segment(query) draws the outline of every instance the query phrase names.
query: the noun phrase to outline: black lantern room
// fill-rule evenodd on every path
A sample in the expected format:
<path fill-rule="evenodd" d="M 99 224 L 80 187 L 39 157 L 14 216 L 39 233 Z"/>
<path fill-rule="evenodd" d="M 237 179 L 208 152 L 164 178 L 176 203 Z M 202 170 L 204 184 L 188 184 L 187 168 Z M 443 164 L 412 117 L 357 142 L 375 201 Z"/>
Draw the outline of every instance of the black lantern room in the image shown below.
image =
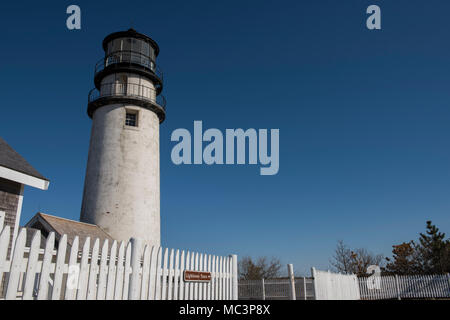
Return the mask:
<path fill-rule="evenodd" d="M 94 78 L 95 88 L 89 92 L 88 107 L 88 115 L 92 118 L 96 109 L 107 104 L 123 103 L 127 103 L 140 106 L 154 111 L 158 116 L 161 123 L 165 118 L 165 109 L 166 103 L 164 98 L 161 94 L 163 87 L 163 75 L 156 63 L 156 58 L 159 53 L 159 47 L 155 41 L 146 35 L 139 33 L 135 29 L 130 29 L 126 31 L 115 32 L 105 37 L 103 41 L 103 48 L 105 52 L 105 57 L 98 62 L 95 67 L 95 74 Z M 137 84 L 121 83 L 116 80 L 112 81 L 105 79 L 109 79 L 114 75 L 119 75 L 124 73 L 138 75 L 147 79 L 153 85 L 150 87 Z"/>

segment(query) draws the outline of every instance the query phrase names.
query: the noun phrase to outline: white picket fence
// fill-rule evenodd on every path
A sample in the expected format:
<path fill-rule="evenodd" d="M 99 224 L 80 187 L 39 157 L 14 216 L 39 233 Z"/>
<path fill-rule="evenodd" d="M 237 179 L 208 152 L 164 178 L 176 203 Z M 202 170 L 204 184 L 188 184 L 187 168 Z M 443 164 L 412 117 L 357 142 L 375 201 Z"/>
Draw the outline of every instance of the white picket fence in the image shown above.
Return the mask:
<path fill-rule="evenodd" d="M 358 282 L 358 279 L 356 275 L 347 275 L 335 273 L 328 271 L 322 271 L 312 268 L 312 276 L 314 279 L 314 288 L 316 300 L 360 300 L 360 294 Z"/>
<path fill-rule="evenodd" d="M 57 250 L 55 248 L 55 233 L 50 233 L 46 240 L 45 249 L 40 248 L 41 234 L 37 230 L 32 237 L 30 248 L 26 247 L 26 230 L 22 229 L 19 233 L 11 259 L 7 259 L 8 242 L 10 235 L 10 226 L 0 226 L 0 286 L 3 282 L 3 299 L 10 300 L 18 299 L 57 300 L 201 300 L 237 300 L 237 255 L 222 257 L 186 251 L 164 249 L 160 247 L 143 246 L 140 240 L 132 240 L 126 243 L 113 241 L 110 248 L 107 240 L 101 244 L 99 239 L 91 240 L 87 237 L 79 252 L 79 240 L 76 236 L 69 251 L 66 234 L 60 238 Z M 203 282 L 185 282 L 183 276 L 184 270 L 211 272 L 211 281 Z"/>
<path fill-rule="evenodd" d="M 400 299 L 441 298 L 450 298 L 450 277 L 447 273 L 446 275 L 408 275 L 368 277 L 362 277 L 358 278 L 361 295 L 361 299 L 366 300 Z"/>

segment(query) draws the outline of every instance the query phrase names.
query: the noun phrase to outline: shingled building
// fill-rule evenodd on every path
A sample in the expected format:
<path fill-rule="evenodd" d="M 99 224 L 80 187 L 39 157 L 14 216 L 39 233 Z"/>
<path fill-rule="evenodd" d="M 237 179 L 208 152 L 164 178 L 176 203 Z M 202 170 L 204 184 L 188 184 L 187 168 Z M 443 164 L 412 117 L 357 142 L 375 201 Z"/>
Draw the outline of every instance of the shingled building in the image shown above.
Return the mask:
<path fill-rule="evenodd" d="M 18 233 L 23 199 L 23 193 L 25 185 L 43 190 L 47 190 L 49 185 L 49 180 L 42 175 L 34 168 L 18 153 L 0 137 L 0 219 L 4 219 L 4 224 L 11 227 L 11 236 L 9 246 L 8 255 L 9 255 Z"/>
<path fill-rule="evenodd" d="M 71 246 L 76 236 L 78 236 L 80 243 L 84 243 L 87 238 L 96 239 L 98 238 L 102 244 L 106 239 L 111 243 L 114 239 L 102 229 L 99 226 L 50 215 L 39 212 L 25 225 L 26 230 L 40 230 L 42 238 L 47 238 L 51 231 L 55 233 L 55 242 L 57 246 L 61 238 L 65 233 L 67 236 L 67 242 L 69 249 Z M 41 248 L 44 248 L 43 244 L 41 242 Z M 27 239 L 31 239 L 30 235 Z"/>

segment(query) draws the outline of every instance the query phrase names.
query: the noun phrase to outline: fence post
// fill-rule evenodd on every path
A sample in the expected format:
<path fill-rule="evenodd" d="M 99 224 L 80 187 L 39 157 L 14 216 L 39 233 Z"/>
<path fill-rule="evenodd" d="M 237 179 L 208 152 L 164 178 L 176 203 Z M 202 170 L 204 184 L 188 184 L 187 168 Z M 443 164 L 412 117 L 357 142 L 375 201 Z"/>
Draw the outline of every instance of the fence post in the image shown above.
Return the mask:
<path fill-rule="evenodd" d="M 128 296 L 129 300 L 139 300 L 140 284 L 140 274 L 139 276 L 142 251 L 142 247 L 143 241 L 140 239 L 134 238 L 130 238 L 131 246 L 131 266 L 132 270 L 131 277 L 129 285 L 129 291 Z"/>
<path fill-rule="evenodd" d="M 397 294 L 398 300 L 401 300 L 400 290 L 399 287 L 398 275 L 395 275 L 395 279 Z"/>
<path fill-rule="evenodd" d="M 306 277 L 303 277 L 303 282 L 304 296 L 304 300 L 307 300 L 307 296 L 306 285 Z"/>
<path fill-rule="evenodd" d="M 314 294 L 314 300 L 317 300 L 317 296 L 316 279 L 316 271 L 314 267 L 311 268 L 312 283 Z"/>
<path fill-rule="evenodd" d="M 290 283 L 290 299 L 292 300 L 296 300 L 295 283 L 295 278 L 293 268 L 293 264 L 288 264 L 288 272 Z"/>
<path fill-rule="evenodd" d="M 232 299 L 234 300 L 238 300 L 238 262 L 237 255 L 231 255 L 232 261 Z"/>
<path fill-rule="evenodd" d="M 262 282 L 262 300 L 266 300 L 265 293 L 265 282 L 263 277 Z"/>

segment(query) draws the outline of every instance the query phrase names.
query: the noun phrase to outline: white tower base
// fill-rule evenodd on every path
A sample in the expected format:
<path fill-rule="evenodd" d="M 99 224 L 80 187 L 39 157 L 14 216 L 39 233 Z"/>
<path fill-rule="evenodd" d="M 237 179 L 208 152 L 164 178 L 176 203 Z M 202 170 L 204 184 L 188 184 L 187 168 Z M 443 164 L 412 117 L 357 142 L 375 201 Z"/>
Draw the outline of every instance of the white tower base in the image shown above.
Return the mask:
<path fill-rule="evenodd" d="M 81 221 L 98 225 L 115 239 L 127 241 L 132 237 L 144 240 L 147 244 L 160 246 L 160 198 L 159 125 L 160 121 L 155 113 L 142 107 L 119 104 L 102 106 L 93 113 L 93 120 L 81 215 Z M 137 127 L 125 125 L 126 112 L 137 113 Z"/>

